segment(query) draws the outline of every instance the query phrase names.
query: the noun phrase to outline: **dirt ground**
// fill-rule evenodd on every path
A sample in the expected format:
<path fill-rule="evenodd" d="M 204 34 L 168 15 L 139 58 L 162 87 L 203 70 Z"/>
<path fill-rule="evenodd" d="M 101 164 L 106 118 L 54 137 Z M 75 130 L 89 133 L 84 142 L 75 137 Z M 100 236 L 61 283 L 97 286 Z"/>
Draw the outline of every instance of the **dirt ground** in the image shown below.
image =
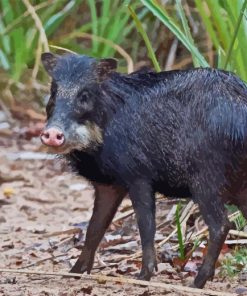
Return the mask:
<path fill-rule="evenodd" d="M 86 227 L 91 214 L 93 203 L 93 189 L 87 181 L 71 173 L 63 161 L 55 157 L 46 155 L 43 151 L 38 138 L 30 136 L 30 129 L 38 129 L 37 125 L 26 128 L 14 123 L 15 128 L 9 126 L 0 132 L 0 247 L 0 268 L 7 268 L 48 272 L 68 272 L 78 256 L 85 237 Z M 43 295 L 66 296 L 81 295 L 141 295 L 199 295 L 185 292 L 171 292 L 162 288 L 150 288 L 133 285 L 80 279 L 59 277 L 50 275 L 34 275 L 18 274 L 2 272 L 0 279 L 0 295 L 10 296 Z M 127 278 L 135 278 L 140 267 L 140 258 L 136 255 L 140 249 L 140 242 L 134 216 L 127 214 L 131 211 L 130 202 L 126 199 L 117 214 L 117 218 L 108 231 L 99 249 L 92 274 L 102 274 L 110 276 L 123 276 Z M 151 281 L 179 285 L 188 285 L 192 280 L 197 270 L 180 271 L 164 258 L 169 242 L 158 250 L 159 272 Z M 208 282 L 205 288 L 218 291 L 246 293 L 245 283 L 238 280 L 229 280 L 216 276 L 213 282 Z M 162 225 L 174 204 L 170 200 L 163 199 L 158 201 L 157 214 L 157 225 Z M 162 241 L 172 230 L 171 225 L 166 225 L 157 229 L 156 242 Z"/>

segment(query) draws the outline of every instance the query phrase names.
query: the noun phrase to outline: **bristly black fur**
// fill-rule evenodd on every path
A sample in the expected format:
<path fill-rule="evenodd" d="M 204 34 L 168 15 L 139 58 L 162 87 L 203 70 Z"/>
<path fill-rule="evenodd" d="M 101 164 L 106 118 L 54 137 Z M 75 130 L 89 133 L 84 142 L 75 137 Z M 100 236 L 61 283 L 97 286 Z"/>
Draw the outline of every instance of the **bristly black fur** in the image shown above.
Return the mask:
<path fill-rule="evenodd" d="M 154 246 L 155 222 L 155 191 L 173 197 L 191 197 L 199 206 L 202 215 L 209 228 L 210 237 L 207 255 L 194 283 L 196 287 L 203 287 L 208 278 L 213 277 L 215 264 L 230 226 L 223 203 L 232 203 L 238 206 L 247 219 L 247 180 L 246 176 L 247 166 L 247 85 L 232 73 L 220 70 L 205 68 L 157 73 L 150 71 L 141 71 L 126 75 L 111 71 L 115 62 L 104 60 L 102 68 L 98 71 L 100 62 L 84 56 L 70 55 L 57 59 L 49 55 L 54 64 L 54 69 L 47 69 L 53 78 L 53 90 L 48 115 L 48 126 L 58 126 L 63 131 L 67 142 L 76 145 L 73 127 L 94 127 L 92 137 L 100 132 L 102 137 L 97 142 L 94 136 L 85 149 L 73 148 L 65 156 L 76 172 L 93 182 L 96 190 L 95 206 L 88 230 L 85 248 L 72 271 L 77 272 L 91 271 L 94 254 L 125 193 L 129 193 L 136 214 L 141 237 L 143 252 L 143 264 L 140 277 L 149 280 L 156 265 Z"/>
<path fill-rule="evenodd" d="M 143 73 L 136 73 L 128 75 L 114 73 L 99 87 L 101 111 L 109 115 L 107 123 L 104 127 L 104 143 L 95 156 L 90 155 L 90 163 L 93 163 L 91 157 L 95 160 L 102 175 L 98 181 L 102 182 L 105 178 L 106 183 L 116 179 L 117 171 L 122 171 L 117 164 L 123 153 L 140 154 L 133 159 L 125 155 L 122 161 L 125 165 L 131 159 L 128 175 L 135 175 L 136 171 L 131 169 L 136 161 L 135 167 L 142 164 L 142 168 L 137 168 L 142 172 L 146 172 L 155 184 L 157 180 L 157 190 L 161 187 L 160 183 L 166 184 L 163 177 L 158 181 L 160 175 L 168 163 L 176 160 L 177 165 L 181 160 L 181 166 L 176 167 L 180 174 L 170 173 L 176 175 L 175 180 L 187 179 L 184 183 L 188 182 L 187 173 L 182 170 L 191 154 L 187 149 L 194 150 L 195 143 L 206 136 L 207 142 L 204 149 L 208 155 L 210 150 L 221 149 L 223 154 L 226 149 L 233 152 L 246 144 L 247 114 L 247 86 L 237 77 L 231 73 L 214 69 L 199 69 L 164 72 L 158 74 L 153 72 Z M 77 151 L 68 156 L 79 171 L 90 179 L 97 181 L 94 168 L 92 174 L 88 175 L 91 170 L 90 166 L 83 164 L 87 154 Z M 167 193 L 180 196 L 190 195 L 187 185 L 181 184 L 183 190 L 172 193 L 168 185 L 166 183 Z M 111 172 L 113 159 L 116 158 L 116 171 Z M 156 162 L 145 164 L 145 160 L 151 160 Z M 170 171 L 175 171 L 171 164 Z M 118 180 L 121 184 L 121 175 Z M 73 161 L 75 154 L 77 160 Z M 83 163 L 79 162 L 80 156 Z M 128 170 L 125 166 L 124 170 Z"/>

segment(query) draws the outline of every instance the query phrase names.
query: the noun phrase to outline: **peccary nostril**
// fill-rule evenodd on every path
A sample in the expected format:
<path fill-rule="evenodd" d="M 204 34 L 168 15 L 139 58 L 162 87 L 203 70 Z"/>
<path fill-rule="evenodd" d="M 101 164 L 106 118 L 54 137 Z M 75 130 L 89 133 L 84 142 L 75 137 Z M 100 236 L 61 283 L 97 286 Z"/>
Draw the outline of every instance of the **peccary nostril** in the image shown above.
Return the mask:
<path fill-rule="evenodd" d="M 63 138 L 63 134 L 61 133 L 59 134 L 57 134 L 57 138 L 58 140 L 62 140 Z"/>
<path fill-rule="evenodd" d="M 48 132 L 44 132 L 41 136 L 46 137 L 44 138 L 49 139 L 50 136 Z"/>
<path fill-rule="evenodd" d="M 64 134 L 57 128 L 50 128 L 46 130 L 44 130 L 41 134 L 41 139 L 42 143 L 48 146 L 58 147 L 63 145 L 64 141 Z"/>

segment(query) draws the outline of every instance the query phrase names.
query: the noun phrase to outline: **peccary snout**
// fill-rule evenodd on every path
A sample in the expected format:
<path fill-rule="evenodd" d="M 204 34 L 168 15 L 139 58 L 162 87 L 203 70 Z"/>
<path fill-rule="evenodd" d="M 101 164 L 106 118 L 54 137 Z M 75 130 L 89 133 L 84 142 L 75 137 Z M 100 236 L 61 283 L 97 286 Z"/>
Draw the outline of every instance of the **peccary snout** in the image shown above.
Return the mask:
<path fill-rule="evenodd" d="M 48 146 L 57 147 L 59 147 L 63 145 L 65 141 L 65 138 L 63 133 L 60 129 L 51 127 L 53 128 L 44 129 L 40 136 L 42 143 Z"/>

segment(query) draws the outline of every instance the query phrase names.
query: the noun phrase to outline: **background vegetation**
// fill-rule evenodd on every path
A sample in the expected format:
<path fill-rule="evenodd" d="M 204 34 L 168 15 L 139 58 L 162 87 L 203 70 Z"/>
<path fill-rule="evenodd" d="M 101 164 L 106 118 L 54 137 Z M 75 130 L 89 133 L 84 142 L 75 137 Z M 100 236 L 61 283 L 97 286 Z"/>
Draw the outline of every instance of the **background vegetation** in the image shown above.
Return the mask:
<path fill-rule="evenodd" d="M 247 47 L 247 37 L 246 0 L 128 0 L 124 1 L 120 0 L 69 0 L 0 0 L 0 72 L 2 79 L 0 78 L 1 100 L 16 99 L 14 93 L 19 88 L 24 89 L 27 84 L 33 89 L 41 88 L 38 82 L 45 78 L 40 66 L 40 56 L 43 51 L 62 51 L 52 46 L 62 47 L 72 51 L 97 57 L 115 56 L 120 62 L 119 70 L 125 72 L 153 63 L 156 70 L 164 69 L 185 68 L 193 66 L 209 66 L 223 68 L 236 72 L 243 80 L 247 81 L 247 73 L 245 69 L 247 58 L 245 51 Z"/>

